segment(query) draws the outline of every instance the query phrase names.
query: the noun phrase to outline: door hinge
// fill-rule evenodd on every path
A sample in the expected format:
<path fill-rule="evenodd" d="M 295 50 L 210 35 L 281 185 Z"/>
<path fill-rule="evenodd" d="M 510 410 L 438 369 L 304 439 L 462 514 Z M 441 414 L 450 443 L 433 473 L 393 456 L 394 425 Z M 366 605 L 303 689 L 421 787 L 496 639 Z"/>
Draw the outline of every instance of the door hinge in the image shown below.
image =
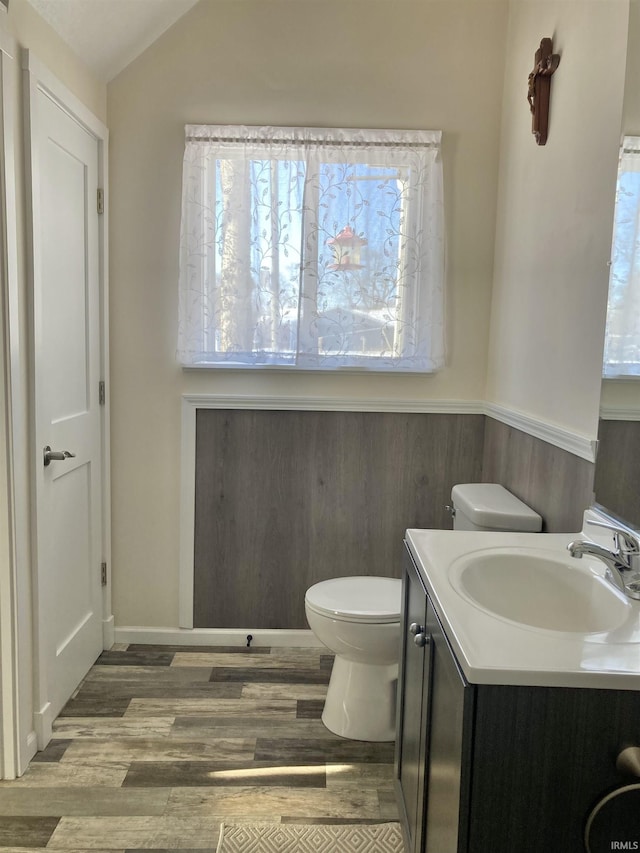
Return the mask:
<path fill-rule="evenodd" d="M 106 587 L 107 583 L 107 563 L 102 561 L 101 566 L 101 585 Z"/>
<path fill-rule="evenodd" d="M 99 405 L 105 405 L 106 397 L 106 389 L 104 380 L 99 380 Z"/>
<path fill-rule="evenodd" d="M 104 214 L 104 189 L 98 187 L 97 192 L 97 210 L 98 214 Z"/>

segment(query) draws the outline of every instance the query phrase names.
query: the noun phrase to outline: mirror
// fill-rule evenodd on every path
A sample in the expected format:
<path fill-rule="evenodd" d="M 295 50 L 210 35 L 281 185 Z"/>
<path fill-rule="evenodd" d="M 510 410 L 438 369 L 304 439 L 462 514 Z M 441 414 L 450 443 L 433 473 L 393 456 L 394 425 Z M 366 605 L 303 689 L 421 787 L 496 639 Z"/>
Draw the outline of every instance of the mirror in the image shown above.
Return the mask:
<path fill-rule="evenodd" d="M 597 502 L 636 528 L 640 528 L 640 378 L 627 380 L 613 379 L 604 379 L 602 383 L 598 452 L 594 488 Z M 630 7 L 629 32 L 623 117 L 623 134 L 640 136 L 640 0 L 632 0 Z"/>

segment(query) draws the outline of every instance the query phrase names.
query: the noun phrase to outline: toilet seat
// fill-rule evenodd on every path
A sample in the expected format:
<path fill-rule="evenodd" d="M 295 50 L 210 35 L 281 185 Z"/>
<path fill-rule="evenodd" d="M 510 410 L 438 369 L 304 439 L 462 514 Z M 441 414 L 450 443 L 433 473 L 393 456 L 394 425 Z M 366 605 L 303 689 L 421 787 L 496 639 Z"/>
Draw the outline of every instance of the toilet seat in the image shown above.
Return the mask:
<path fill-rule="evenodd" d="M 306 592 L 305 601 L 307 607 L 317 614 L 344 621 L 382 624 L 400 621 L 402 581 L 398 579 L 368 576 L 355 576 L 357 577 L 336 578 L 320 582 L 310 587 Z"/>

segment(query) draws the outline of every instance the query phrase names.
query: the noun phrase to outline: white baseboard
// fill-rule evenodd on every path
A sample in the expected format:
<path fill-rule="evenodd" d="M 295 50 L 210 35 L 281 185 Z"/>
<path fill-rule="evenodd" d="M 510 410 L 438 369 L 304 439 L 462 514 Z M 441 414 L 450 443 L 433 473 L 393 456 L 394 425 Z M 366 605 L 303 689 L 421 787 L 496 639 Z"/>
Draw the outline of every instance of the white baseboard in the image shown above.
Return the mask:
<path fill-rule="evenodd" d="M 40 711 L 34 712 L 34 727 L 36 738 L 37 750 L 43 750 L 47 745 L 51 739 L 52 735 L 53 717 L 51 705 L 48 701 Z"/>
<path fill-rule="evenodd" d="M 26 741 L 21 751 L 20 760 L 19 775 L 22 775 L 25 771 L 38 750 L 36 730 L 32 730 L 26 737 Z"/>
<path fill-rule="evenodd" d="M 252 634 L 251 646 L 297 647 L 323 647 L 311 630 L 265 629 L 215 629 L 199 628 L 191 629 L 152 627 L 122 626 L 114 629 L 114 643 L 129 643 L 190 646 L 200 645 L 223 646 L 247 646 L 247 634 Z"/>
<path fill-rule="evenodd" d="M 103 627 L 103 649 L 106 650 L 110 649 L 113 645 L 115 641 L 114 637 L 115 629 L 114 616 L 112 615 L 107 619 L 103 619 L 102 625 Z"/>

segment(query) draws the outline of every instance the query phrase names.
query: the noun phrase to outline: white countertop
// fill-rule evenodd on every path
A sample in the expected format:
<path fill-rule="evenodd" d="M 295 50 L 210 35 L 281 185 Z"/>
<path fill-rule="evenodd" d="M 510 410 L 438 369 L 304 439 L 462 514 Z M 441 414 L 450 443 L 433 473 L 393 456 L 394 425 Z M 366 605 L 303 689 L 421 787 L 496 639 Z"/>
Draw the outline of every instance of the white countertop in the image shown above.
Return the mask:
<path fill-rule="evenodd" d="M 566 545 L 574 539 L 585 538 L 582 534 L 497 533 L 412 529 L 406 531 L 406 541 L 463 672 L 469 682 L 479 684 L 554 686 L 621 689 L 640 689 L 640 602 L 629 602 L 628 615 L 623 623 L 612 630 L 600 633 L 585 634 L 536 628 L 515 623 L 489 613 L 475 605 L 454 588 L 449 579 L 449 567 L 469 553 L 486 549 L 527 547 L 556 557 L 566 553 Z M 584 557 L 579 562 L 584 570 L 604 575 L 605 566 L 598 558 Z"/>

